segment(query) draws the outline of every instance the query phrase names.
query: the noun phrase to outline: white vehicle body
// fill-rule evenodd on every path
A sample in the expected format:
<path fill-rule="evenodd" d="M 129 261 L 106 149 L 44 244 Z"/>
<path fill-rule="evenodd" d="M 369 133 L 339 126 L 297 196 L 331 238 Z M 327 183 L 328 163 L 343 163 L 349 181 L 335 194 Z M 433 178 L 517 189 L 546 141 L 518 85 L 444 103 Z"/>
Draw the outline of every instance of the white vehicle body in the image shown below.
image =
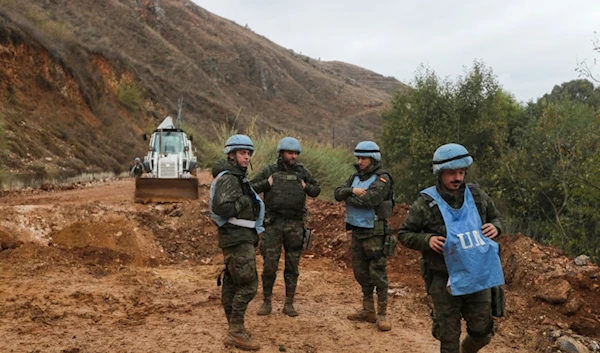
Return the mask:
<path fill-rule="evenodd" d="M 135 202 L 145 203 L 150 202 L 178 202 L 198 199 L 198 181 L 195 175 L 197 161 L 192 144 L 192 138 L 186 134 L 183 130 L 175 125 L 171 117 L 167 116 L 150 137 L 147 155 L 144 158 L 144 168 L 146 173 L 136 179 Z M 143 139 L 148 139 L 146 134 Z"/>
<path fill-rule="evenodd" d="M 196 167 L 197 159 L 193 152 L 192 141 L 183 130 L 176 128 L 171 117 L 167 116 L 150 137 L 148 152 L 144 159 L 144 165 L 147 172 L 146 177 L 155 178 L 189 178 Z"/>

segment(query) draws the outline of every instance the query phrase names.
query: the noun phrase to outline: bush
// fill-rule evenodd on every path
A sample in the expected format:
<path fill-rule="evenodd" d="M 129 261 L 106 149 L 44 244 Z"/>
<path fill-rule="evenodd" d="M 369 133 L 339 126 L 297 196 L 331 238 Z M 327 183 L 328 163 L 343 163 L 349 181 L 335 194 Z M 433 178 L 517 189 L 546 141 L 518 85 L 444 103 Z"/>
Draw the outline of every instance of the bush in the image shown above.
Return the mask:
<path fill-rule="evenodd" d="M 119 85 L 117 92 L 117 98 L 119 102 L 131 110 L 140 110 L 143 106 L 144 100 L 140 89 L 135 83 L 130 85 Z"/>

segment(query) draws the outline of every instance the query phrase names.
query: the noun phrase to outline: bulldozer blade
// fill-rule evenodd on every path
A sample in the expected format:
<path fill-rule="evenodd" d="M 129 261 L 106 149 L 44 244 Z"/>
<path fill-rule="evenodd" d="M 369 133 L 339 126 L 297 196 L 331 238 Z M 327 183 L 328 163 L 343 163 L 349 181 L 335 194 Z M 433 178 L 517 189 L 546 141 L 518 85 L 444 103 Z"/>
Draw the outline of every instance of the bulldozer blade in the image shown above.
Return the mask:
<path fill-rule="evenodd" d="M 168 178 L 137 178 L 136 181 L 134 198 L 136 203 L 158 203 L 181 202 L 187 200 L 198 200 L 198 178 L 185 178 L 178 179 Z"/>

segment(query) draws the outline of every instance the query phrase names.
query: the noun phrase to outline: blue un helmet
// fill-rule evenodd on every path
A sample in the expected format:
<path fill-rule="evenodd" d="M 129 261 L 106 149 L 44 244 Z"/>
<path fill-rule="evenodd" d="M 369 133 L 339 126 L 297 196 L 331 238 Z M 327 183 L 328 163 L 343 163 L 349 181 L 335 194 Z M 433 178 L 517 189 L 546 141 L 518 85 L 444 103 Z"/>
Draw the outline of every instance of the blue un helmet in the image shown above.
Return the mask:
<path fill-rule="evenodd" d="M 254 150 L 254 146 L 252 140 L 246 135 L 241 134 L 237 134 L 231 136 L 225 143 L 224 151 L 225 155 L 238 150 L 250 150 L 251 155 Z"/>
<path fill-rule="evenodd" d="M 359 157 L 368 157 L 372 158 L 377 161 L 381 161 L 380 147 L 375 142 L 371 141 L 363 141 L 358 143 L 354 151 L 354 156 Z"/>
<path fill-rule="evenodd" d="M 283 137 L 279 142 L 277 146 L 277 152 L 286 151 L 297 152 L 299 155 L 301 151 L 301 146 L 298 140 L 292 137 Z"/>
<path fill-rule="evenodd" d="M 473 160 L 466 148 L 459 144 L 452 143 L 441 146 L 434 152 L 433 159 L 433 173 L 437 175 L 440 172 L 444 170 L 451 170 L 464 168 L 468 168 L 472 164 Z"/>

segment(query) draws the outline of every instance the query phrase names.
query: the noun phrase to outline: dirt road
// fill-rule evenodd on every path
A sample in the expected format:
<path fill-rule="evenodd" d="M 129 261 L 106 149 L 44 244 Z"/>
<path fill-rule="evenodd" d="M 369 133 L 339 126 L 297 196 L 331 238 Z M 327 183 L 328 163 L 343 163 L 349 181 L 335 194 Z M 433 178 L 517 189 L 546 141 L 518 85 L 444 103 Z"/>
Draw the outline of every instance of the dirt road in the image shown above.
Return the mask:
<path fill-rule="evenodd" d="M 201 181 L 200 201 L 161 205 L 133 204 L 133 180 L 102 182 L 65 190 L 14 193 L 0 198 L 0 239 L 3 250 L 0 254 L 0 352 L 78 353 L 91 352 L 231 352 L 221 344 L 227 327 L 220 301 L 220 288 L 216 286 L 216 277 L 222 269 L 222 257 L 216 243 L 216 229 L 208 217 L 207 194 L 209 177 Z M 345 316 L 360 305 L 360 290 L 348 266 L 348 236 L 343 230 L 343 210 L 340 205 L 318 200 L 310 202 L 312 213 L 310 221 L 317 237 L 313 251 L 303 254 L 297 297 L 298 318 L 291 318 L 282 314 L 284 291 L 282 275 L 277 276 L 274 298 L 274 313 L 265 318 L 256 316 L 261 294 L 250 304 L 247 316 L 247 326 L 262 346 L 262 352 L 437 352 L 439 345 L 429 334 L 428 304 L 418 272 L 418 253 L 402 248 L 391 262 L 390 314 L 393 330 L 382 334 L 373 324 L 349 322 Z M 509 291 L 509 299 L 514 299 L 513 317 L 496 321 L 497 332 L 490 346 L 483 352 L 539 352 L 539 327 L 524 327 L 528 302 Z M 407 209 L 400 207 L 394 221 L 399 223 Z"/>

